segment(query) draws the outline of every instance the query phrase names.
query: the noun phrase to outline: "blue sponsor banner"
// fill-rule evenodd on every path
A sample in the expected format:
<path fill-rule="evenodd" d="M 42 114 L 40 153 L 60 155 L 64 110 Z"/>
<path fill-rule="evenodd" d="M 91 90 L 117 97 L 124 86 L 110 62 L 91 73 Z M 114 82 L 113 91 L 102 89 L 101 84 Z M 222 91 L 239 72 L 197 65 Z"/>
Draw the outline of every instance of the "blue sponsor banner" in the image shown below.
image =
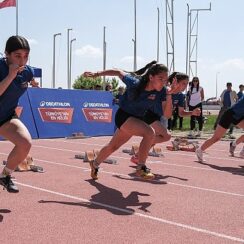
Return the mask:
<path fill-rule="evenodd" d="M 113 98 L 112 94 L 108 92 L 98 91 L 72 90 L 60 89 L 49 89 L 43 88 L 41 89 L 33 88 L 28 89 L 28 93 L 37 130 L 40 138 L 64 137 L 73 135 L 72 133 L 82 132 L 87 136 L 110 135 L 114 134 L 114 119 L 113 121 L 114 113 Z"/>
<path fill-rule="evenodd" d="M 37 139 L 38 138 L 38 134 L 36 128 L 32 112 L 27 92 L 25 92 L 21 97 L 19 100 L 19 103 L 17 109 L 16 107 L 16 112 L 21 121 L 23 122 L 29 131 L 33 139 Z"/>
<path fill-rule="evenodd" d="M 79 110 L 79 116 L 82 122 L 82 126 L 84 134 L 90 136 L 94 136 L 113 135 L 114 131 L 114 117 L 116 108 L 113 104 L 113 96 L 110 92 L 100 91 L 81 91 L 81 96 L 78 97 L 77 102 L 77 107 Z"/>

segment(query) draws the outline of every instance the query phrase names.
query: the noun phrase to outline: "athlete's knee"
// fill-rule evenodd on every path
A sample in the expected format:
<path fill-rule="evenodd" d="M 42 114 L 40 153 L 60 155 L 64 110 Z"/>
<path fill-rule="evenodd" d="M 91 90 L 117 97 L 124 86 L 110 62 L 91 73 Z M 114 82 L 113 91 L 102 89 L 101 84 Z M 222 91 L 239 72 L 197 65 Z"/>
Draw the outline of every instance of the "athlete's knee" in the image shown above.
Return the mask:
<path fill-rule="evenodd" d="M 143 134 L 143 138 L 147 138 L 149 140 L 153 140 L 156 135 L 156 134 L 155 130 L 151 127 L 149 127 L 146 129 L 145 130 Z"/>

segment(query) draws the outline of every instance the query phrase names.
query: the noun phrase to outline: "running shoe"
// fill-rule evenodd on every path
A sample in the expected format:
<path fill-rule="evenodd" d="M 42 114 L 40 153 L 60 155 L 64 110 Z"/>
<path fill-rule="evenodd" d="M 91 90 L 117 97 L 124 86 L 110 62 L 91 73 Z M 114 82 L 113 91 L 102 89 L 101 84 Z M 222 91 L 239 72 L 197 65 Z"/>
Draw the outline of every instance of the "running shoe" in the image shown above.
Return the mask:
<path fill-rule="evenodd" d="M 19 191 L 18 187 L 15 185 L 11 179 L 11 175 L 10 177 L 9 175 L 5 177 L 1 177 L 0 180 L 0 185 L 2 185 L 8 192 L 13 193 L 18 193 Z"/>
<path fill-rule="evenodd" d="M 142 178 L 147 180 L 154 179 L 155 177 L 155 175 L 149 171 L 151 170 L 145 166 L 147 165 L 142 165 L 141 167 L 136 170 L 136 175 L 142 177 Z"/>
<path fill-rule="evenodd" d="M 89 162 L 91 170 L 91 177 L 93 180 L 97 180 L 98 178 L 98 172 L 99 168 L 95 168 L 92 160 L 91 162 Z"/>
<path fill-rule="evenodd" d="M 235 153 L 236 146 L 233 145 L 233 140 L 231 143 L 230 141 L 230 145 L 229 152 L 231 155 L 232 156 L 234 157 L 234 151 Z"/>
<path fill-rule="evenodd" d="M 133 155 L 130 160 L 132 163 L 137 164 L 139 163 L 139 160 L 137 155 Z"/>
<path fill-rule="evenodd" d="M 203 162 L 204 161 L 203 158 L 203 153 L 201 149 L 202 148 L 197 148 L 195 152 L 199 162 Z"/>

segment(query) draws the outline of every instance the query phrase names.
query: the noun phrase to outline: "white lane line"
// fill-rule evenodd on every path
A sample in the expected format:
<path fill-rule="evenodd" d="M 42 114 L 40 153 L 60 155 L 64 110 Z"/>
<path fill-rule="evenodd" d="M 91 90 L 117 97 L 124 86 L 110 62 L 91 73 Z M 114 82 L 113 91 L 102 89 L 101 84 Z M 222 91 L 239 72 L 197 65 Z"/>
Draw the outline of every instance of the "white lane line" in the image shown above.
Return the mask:
<path fill-rule="evenodd" d="M 224 195 L 228 195 L 238 197 L 244 197 L 244 194 L 230 192 L 219 190 L 208 188 L 206 188 L 195 186 L 183 184 L 175 183 L 168 181 L 164 181 L 166 183 L 170 185 L 172 185 L 180 187 L 193 189 L 203 191 L 216 193 Z M 72 165 L 61 163 L 45 160 L 39 159 L 35 159 L 35 161 L 38 161 L 43 162 L 49 164 L 63 166 L 70 168 L 74 168 L 83 170 L 84 172 L 89 171 L 90 171 L 90 169 L 86 167 L 84 167 Z M 117 172 L 106 171 L 101 168 L 100 169 L 100 173 L 102 173 L 112 175 L 117 175 L 122 176 L 129 179 L 133 179 L 137 178 L 138 179 L 142 179 L 139 177 L 132 177 L 126 174 L 124 174 Z M 152 182 L 159 183 L 163 181 L 154 180 L 149 180 Z M 4 155 L 8 155 L 6 154 L 4 154 Z M 1 154 L 2 154 L 4 153 L 0 153 Z"/>
<path fill-rule="evenodd" d="M 84 143 L 82 141 L 83 139 L 73 141 L 67 140 L 65 140 L 61 139 L 63 140 L 51 139 L 44 139 L 48 141 L 54 140 L 53 141 L 55 140 L 57 142 L 63 142 L 69 144 L 76 144 L 76 145 Z M 225 152 L 227 152 L 227 150 L 225 150 L 209 148 L 208 151 Z M 101 139 L 102 138 L 98 137 L 93 138 L 97 141 L 106 141 L 107 143 L 109 142 L 111 138 L 101 140 Z M 141 142 L 139 141 L 131 141 L 127 142 L 127 146 L 128 144 L 131 145 L 138 144 Z M 163 144 L 158 144 L 158 146 L 164 146 L 165 144 L 165 143 Z M 103 146 L 104 146 L 104 142 L 103 144 L 97 144 Z M 237 153 L 240 151 L 236 151 Z M 171 143 L 169 142 L 168 142 L 169 144 Z"/>
<path fill-rule="evenodd" d="M 104 204 L 99 202 L 93 201 L 91 201 L 87 199 L 58 192 L 26 184 L 18 182 L 16 182 L 16 184 L 29 188 L 40 191 L 48 193 L 55 195 L 61 196 L 66 198 L 84 202 L 93 204 L 102 207 L 119 211 L 125 213 L 137 216 L 143 218 L 148 219 L 165 224 L 178 227 L 197 232 L 206 234 L 208 235 L 217 237 L 243 243 L 244 239 L 237 237 L 232 236 L 221 233 L 216 232 L 205 229 L 204 229 L 189 225 L 176 222 L 161 218 L 135 212 L 128 210 L 116 207 L 108 204 Z"/>
<path fill-rule="evenodd" d="M 148 163 L 153 164 L 164 164 L 164 165 L 180 167 L 188 168 L 200 170 L 211 171 L 213 171 L 217 173 L 225 173 L 224 171 L 220 171 L 215 169 L 210 168 L 206 168 L 194 166 L 181 165 L 181 164 L 166 163 L 160 160 L 147 160 Z M 81 151 L 59 148 L 43 146 L 35 145 L 33 145 L 33 147 L 37 147 L 42 148 L 53 150 L 64 151 L 76 153 L 80 153 Z M 130 158 L 128 157 L 124 157 L 113 155 L 111 156 L 114 158 L 122 159 L 130 161 Z M 186 156 L 184 155 L 190 156 L 186 154 L 179 154 L 184 156 Z M 235 161 L 241 162 L 243 162 L 239 160 L 237 160 Z M 168 154 L 173 155 L 171 154 L 166 152 L 166 154 Z M 224 158 L 220 158 L 218 159 L 222 159 Z M 212 158 L 214 158 L 213 156 Z M 227 160 L 226 158 L 225 160 Z M 234 160 L 233 158 L 232 160 Z M 165 155 L 165 152 L 164 153 Z"/>
<path fill-rule="evenodd" d="M 204 158 L 209 159 L 214 159 L 223 160 L 239 162 L 243 162 L 243 159 L 241 159 L 222 157 L 207 156 Z M 44 148 L 58 150 L 64 150 L 71 151 L 73 150 L 66 149 L 54 148 L 46 146 L 37 145 L 33 145 L 31 146 Z M 196 156 L 197 155 L 193 154 L 188 153 L 188 154 L 177 152 L 173 152 L 176 154 L 173 156 L 178 155 L 183 156 L 192 157 L 196 158 Z M 82 145 L 97 146 L 102 147 L 105 145 L 90 143 L 79 143 Z M 172 155 L 172 152 L 170 152 L 164 151 L 163 154 Z M 76 152 L 78 151 L 73 151 Z"/>

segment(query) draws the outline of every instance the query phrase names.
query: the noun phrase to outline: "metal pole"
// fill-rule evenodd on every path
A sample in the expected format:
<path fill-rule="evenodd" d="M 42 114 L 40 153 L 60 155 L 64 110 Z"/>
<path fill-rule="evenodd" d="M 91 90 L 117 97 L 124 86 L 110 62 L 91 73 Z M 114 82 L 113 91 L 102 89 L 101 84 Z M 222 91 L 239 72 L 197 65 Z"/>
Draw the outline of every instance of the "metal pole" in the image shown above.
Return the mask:
<path fill-rule="evenodd" d="M 157 8 L 158 16 L 158 20 L 157 27 L 158 25 L 157 34 L 157 62 L 159 62 L 159 31 L 160 17 L 160 13 L 159 8 Z"/>
<path fill-rule="evenodd" d="M 210 7 L 207 9 L 191 9 L 190 12 L 188 7 L 189 17 L 190 21 L 188 35 L 189 37 L 188 54 L 187 60 L 188 64 L 187 66 L 188 68 L 187 72 L 188 70 L 189 77 L 193 76 L 197 76 L 198 66 L 198 22 L 199 12 L 202 11 L 211 11 L 211 4 L 210 2 Z M 192 19 L 194 11 L 195 12 L 196 12 L 194 19 Z M 194 64 L 194 67 L 191 65 Z M 194 59 L 193 57 L 194 55 Z"/>
<path fill-rule="evenodd" d="M 221 72 L 217 72 L 216 75 L 216 99 L 218 99 L 218 74 Z"/>
<path fill-rule="evenodd" d="M 106 28 L 104 25 L 103 32 L 103 70 L 106 70 L 106 45 L 107 47 L 106 38 Z M 103 90 L 105 90 L 105 86 L 106 78 L 107 77 L 103 76 Z"/>
<path fill-rule="evenodd" d="M 52 84 L 52 88 L 55 88 L 55 42 L 56 36 L 58 36 L 62 34 L 60 33 L 56 33 L 58 34 L 54 34 L 53 37 L 53 75 Z"/>
<path fill-rule="evenodd" d="M 72 65 L 71 67 L 72 63 L 72 44 L 75 40 L 76 42 L 76 38 L 75 38 L 71 40 L 70 43 L 70 59 L 69 57 L 70 62 L 69 73 L 70 74 L 69 81 L 70 82 L 69 85 L 71 88 L 71 81 L 72 75 L 71 77 L 72 73 Z M 71 89 L 70 87 L 69 89 Z"/>
<path fill-rule="evenodd" d="M 70 64 L 69 59 L 70 55 L 69 54 L 70 50 L 69 49 L 70 42 L 69 39 L 69 35 L 70 31 L 74 30 L 72 28 L 68 28 L 67 31 L 67 88 L 70 89 L 70 80 L 69 82 L 70 73 L 69 69 L 70 65 L 69 62 Z"/>
<path fill-rule="evenodd" d="M 169 71 L 169 73 L 171 73 L 175 70 L 174 49 L 174 9 L 173 11 L 174 5 L 174 0 L 167 0 L 165 1 L 166 5 L 166 44 L 167 60 L 167 64 Z M 170 5 L 169 2 L 169 1 L 171 1 Z"/>
<path fill-rule="evenodd" d="M 188 76 L 188 56 L 189 58 L 188 54 L 189 42 L 189 16 L 190 18 L 189 14 L 190 16 L 189 8 L 189 4 L 187 4 L 187 35 L 186 50 L 186 73 Z"/>
<path fill-rule="evenodd" d="M 18 0 L 16 0 L 16 36 L 18 36 Z"/>
<path fill-rule="evenodd" d="M 136 15 L 136 0 L 134 0 L 134 23 L 135 27 L 134 25 L 135 30 L 133 31 L 135 31 L 134 36 L 134 71 L 136 71 L 137 67 L 137 30 Z"/>

